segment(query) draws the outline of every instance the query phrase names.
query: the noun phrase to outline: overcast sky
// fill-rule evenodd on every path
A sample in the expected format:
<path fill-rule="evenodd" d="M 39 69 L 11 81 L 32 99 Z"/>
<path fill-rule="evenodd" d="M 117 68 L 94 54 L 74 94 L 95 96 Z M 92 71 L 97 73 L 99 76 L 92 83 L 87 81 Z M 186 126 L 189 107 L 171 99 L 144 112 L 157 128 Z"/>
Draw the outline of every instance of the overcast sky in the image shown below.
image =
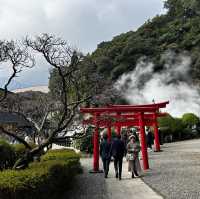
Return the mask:
<path fill-rule="evenodd" d="M 157 14 L 163 13 L 163 0 L 0 0 L 0 25 L 1 29 L 0 34 L 0 39 L 18 39 L 26 35 L 34 35 L 42 33 L 52 33 L 65 39 L 72 45 L 77 47 L 85 53 L 94 51 L 98 43 L 112 39 L 112 37 L 124 32 L 135 30 L 148 19 L 151 18 Z M 40 61 L 35 69 L 31 71 L 27 71 L 21 74 L 17 79 L 18 84 L 14 87 L 21 87 L 35 85 L 43 85 L 48 83 L 48 68 Z M 1 65 L 0 76 L 0 83 L 2 82 L 7 73 L 7 72 L 3 70 Z"/>

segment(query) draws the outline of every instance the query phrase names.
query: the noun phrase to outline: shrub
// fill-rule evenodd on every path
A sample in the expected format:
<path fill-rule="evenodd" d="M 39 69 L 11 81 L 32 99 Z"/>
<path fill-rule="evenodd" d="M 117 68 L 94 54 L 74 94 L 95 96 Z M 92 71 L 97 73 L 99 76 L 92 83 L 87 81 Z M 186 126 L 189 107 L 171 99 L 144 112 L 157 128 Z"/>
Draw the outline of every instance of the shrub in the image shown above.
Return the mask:
<path fill-rule="evenodd" d="M 23 155 L 29 150 L 23 145 L 25 144 L 14 144 L 13 147 L 14 147 L 15 155 L 15 162 L 19 159 L 23 157 Z M 29 143 L 29 144 L 31 147 L 32 148 L 36 147 L 37 145 L 33 143 Z M 40 158 L 40 154 L 39 156 L 35 156 L 35 157 L 38 161 Z M 43 152 L 44 151 L 41 151 L 41 155 Z"/>
<path fill-rule="evenodd" d="M 72 179 L 77 172 L 80 166 L 79 161 L 79 155 L 77 155 L 72 151 L 62 150 L 58 150 L 54 151 L 52 150 L 45 155 L 41 162 L 35 162 L 31 164 L 28 169 L 18 171 L 14 170 L 7 170 L 0 173 L 0 198 L 5 199 L 43 199 L 52 198 L 50 199 L 58 198 L 63 191 L 70 187 L 71 182 L 72 184 Z M 52 157 L 56 157 L 53 159 Z"/>
<path fill-rule="evenodd" d="M 187 113 L 183 115 L 182 118 L 174 118 L 170 115 L 169 114 L 165 117 L 161 118 L 158 119 L 159 123 L 159 125 L 161 132 L 165 135 L 163 136 L 173 135 L 173 139 L 176 140 L 189 139 L 194 138 L 199 136 L 198 132 L 194 132 L 191 127 L 194 125 L 199 124 L 199 119 L 195 114 L 191 113 Z"/>
<path fill-rule="evenodd" d="M 172 131 L 173 127 L 174 119 L 169 113 L 168 115 L 164 117 L 158 118 L 158 123 L 161 130 L 165 135 L 168 135 L 173 133 L 173 129 Z"/>
<path fill-rule="evenodd" d="M 7 168 L 11 168 L 13 165 L 15 161 L 15 154 L 14 149 L 10 144 L 3 140 L 0 140 L 0 170 L 7 169 Z"/>
<path fill-rule="evenodd" d="M 181 140 L 183 137 L 184 126 L 182 120 L 179 118 L 174 118 L 172 125 L 172 132 L 173 134 L 175 139 Z"/>
<path fill-rule="evenodd" d="M 13 146 L 16 156 L 17 159 L 21 157 L 22 157 L 22 155 L 26 152 L 26 148 L 24 144 L 14 144 Z"/>
<path fill-rule="evenodd" d="M 27 149 L 26 148 L 24 144 L 16 144 L 12 145 L 14 147 L 15 155 L 16 153 L 16 158 L 18 158 L 22 157 L 25 153 Z M 36 147 L 36 144 L 32 143 L 29 143 L 29 144 L 32 148 Z"/>
<path fill-rule="evenodd" d="M 199 117 L 198 118 L 195 114 L 191 113 L 185 113 L 182 117 L 183 124 L 187 127 L 187 126 L 192 127 L 194 125 L 198 124 L 200 122 Z"/>
<path fill-rule="evenodd" d="M 71 160 L 75 159 L 78 160 L 80 159 L 80 155 L 74 152 L 74 150 L 64 149 L 58 149 L 56 150 L 51 150 L 47 152 L 43 157 L 42 155 L 41 161 L 57 160 Z"/>
<path fill-rule="evenodd" d="M 173 139 L 178 140 L 182 139 L 182 134 L 184 130 L 184 126 L 181 119 L 179 118 L 174 118 L 170 115 L 169 114 L 165 117 L 163 117 L 158 119 L 160 130 L 163 133 L 164 137 L 171 135 L 173 136 Z"/>

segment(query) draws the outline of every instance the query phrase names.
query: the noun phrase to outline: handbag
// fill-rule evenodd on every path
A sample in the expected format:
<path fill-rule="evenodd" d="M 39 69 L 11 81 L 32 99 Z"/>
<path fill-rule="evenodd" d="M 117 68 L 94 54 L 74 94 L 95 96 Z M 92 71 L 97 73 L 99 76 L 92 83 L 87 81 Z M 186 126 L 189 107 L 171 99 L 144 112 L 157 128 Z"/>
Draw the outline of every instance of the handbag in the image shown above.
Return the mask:
<path fill-rule="evenodd" d="M 126 157 L 127 161 L 130 160 L 134 160 L 134 154 L 132 153 L 128 153 Z"/>

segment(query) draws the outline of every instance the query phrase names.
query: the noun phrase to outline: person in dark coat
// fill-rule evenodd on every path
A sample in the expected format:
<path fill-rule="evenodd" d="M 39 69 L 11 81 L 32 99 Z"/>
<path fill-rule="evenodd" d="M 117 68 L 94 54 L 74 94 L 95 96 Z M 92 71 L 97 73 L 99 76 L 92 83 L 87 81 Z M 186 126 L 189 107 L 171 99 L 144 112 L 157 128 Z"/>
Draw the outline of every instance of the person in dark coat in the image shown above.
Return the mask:
<path fill-rule="evenodd" d="M 107 134 L 103 134 L 103 139 L 101 143 L 100 144 L 100 154 L 103 164 L 104 174 L 105 178 L 107 178 L 109 170 L 109 166 L 111 158 L 111 144 L 109 143 L 107 137 L 108 139 Z"/>
<path fill-rule="evenodd" d="M 124 143 L 121 139 L 121 135 L 117 135 L 115 139 L 113 141 L 111 147 L 111 153 L 114 159 L 114 166 L 115 170 L 116 178 L 120 178 L 118 179 L 121 180 L 122 169 L 123 157 L 125 153 L 126 148 Z"/>
<path fill-rule="evenodd" d="M 147 138 L 147 146 L 148 148 L 152 149 L 152 147 L 154 140 L 153 135 L 149 128 L 147 130 L 147 136 L 146 134 Z"/>
<path fill-rule="evenodd" d="M 124 156 L 126 156 L 127 152 L 126 145 L 127 147 L 128 142 L 129 142 L 127 133 L 125 133 L 124 135 L 123 133 L 122 140 L 124 142 L 125 148 Z"/>

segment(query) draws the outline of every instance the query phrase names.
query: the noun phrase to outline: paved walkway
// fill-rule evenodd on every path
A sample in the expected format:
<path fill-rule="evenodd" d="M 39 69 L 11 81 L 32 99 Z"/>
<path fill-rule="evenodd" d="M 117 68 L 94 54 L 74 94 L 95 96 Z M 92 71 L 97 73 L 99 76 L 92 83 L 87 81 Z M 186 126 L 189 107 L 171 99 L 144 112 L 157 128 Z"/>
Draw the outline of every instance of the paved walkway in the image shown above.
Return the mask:
<path fill-rule="evenodd" d="M 127 199 L 161 199 L 163 198 L 156 193 L 150 188 L 139 178 L 132 179 L 130 173 L 127 172 L 127 163 L 128 162 L 124 161 L 123 168 L 122 180 L 120 181 L 115 178 L 114 171 L 113 163 L 111 162 L 109 175 L 107 179 L 104 179 L 104 174 L 89 174 L 88 172 L 92 165 L 92 159 L 82 159 L 81 162 L 84 168 L 84 173 L 76 177 L 76 181 L 75 182 L 72 190 L 68 191 L 62 199 Z"/>
<path fill-rule="evenodd" d="M 157 153 L 150 153 L 149 160 L 150 158 L 150 165 L 151 169 L 144 175 L 143 180 L 159 193 L 160 192 L 167 199 L 200 199 L 200 139 L 195 140 L 183 141 L 180 142 L 165 144 L 162 146 L 163 152 Z"/>

